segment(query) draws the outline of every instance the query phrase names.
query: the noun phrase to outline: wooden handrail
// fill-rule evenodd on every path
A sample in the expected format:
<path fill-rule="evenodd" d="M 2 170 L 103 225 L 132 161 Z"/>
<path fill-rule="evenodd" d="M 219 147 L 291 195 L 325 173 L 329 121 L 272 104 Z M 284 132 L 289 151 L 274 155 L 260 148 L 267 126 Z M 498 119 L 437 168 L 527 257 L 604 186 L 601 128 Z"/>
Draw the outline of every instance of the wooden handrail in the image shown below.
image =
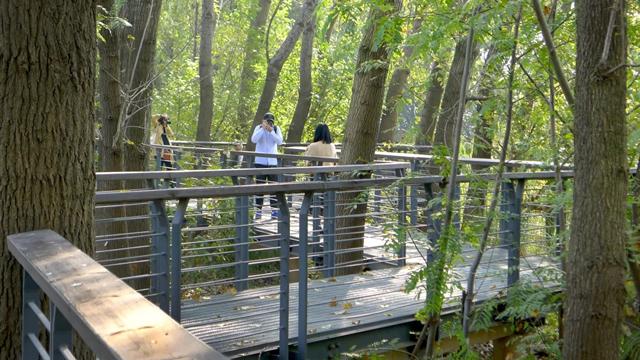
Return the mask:
<path fill-rule="evenodd" d="M 12 235 L 7 238 L 9 250 L 26 271 L 55 305 L 86 343 L 100 359 L 227 359 L 222 355 L 193 336 L 157 307 L 102 266 L 58 234 L 50 230 L 42 230 Z"/>

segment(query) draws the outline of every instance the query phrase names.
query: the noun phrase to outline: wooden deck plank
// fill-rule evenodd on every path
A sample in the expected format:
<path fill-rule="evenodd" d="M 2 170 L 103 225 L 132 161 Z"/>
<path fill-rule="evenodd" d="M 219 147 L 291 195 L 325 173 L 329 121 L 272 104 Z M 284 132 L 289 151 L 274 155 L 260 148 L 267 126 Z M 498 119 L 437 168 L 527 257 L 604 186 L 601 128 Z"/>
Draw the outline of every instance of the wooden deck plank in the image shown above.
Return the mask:
<path fill-rule="evenodd" d="M 404 284 L 413 266 L 401 268 L 392 268 L 373 271 L 363 274 L 343 276 L 332 279 L 310 280 L 309 287 L 308 328 L 310 341 L 342 332 L 361 331 L 366 328 L 382 326 L 387 323 L 412 321 L 414 314 L 424 303 L 424 293 L 420 296 L 415 292 L 408 294 L 404 292 Z M 278 296 L 251 296 L 253 292 L 261 294 L 278 292 L 277 286 L 268 288 L 243 291 L 234 296 L 227 294 L 196 305 L 188 303 L 183 313 L 183 325 L 197 337 L 232 356 L 247 352 L 267 350 L 277 347 L 278 339 Z M 484 259 L 491 259 L 490 264 L 486 260 L 482 263 L 478 273 L 480 277 L 488 276 L 476 282 L 479 293 L 475 301 L 482 301 L 496 295 L 506 287 L 507 276 L 506 249 L 489 249 Z M 532 274 L 536 268 L 556 266 L 552 260 L 540 257 L 530 257 L 521 261 L 521 278 L 539 282 Z M 293 342 L 297 334 L 297 283 L 291 283 L 290 288 L 290 338 Z M 454 290 L 448 297 L 446 311 L 451 312 L 459 307 L 460 290 Z M 455 268 L 459 278 L 464 279 L 469 270 L 469 265 L 472 254 L 467 254 L 465 263 Z M 348 310 L 342 306 L 349 302 Z"/>
<path fill-rule="evenodd" d="M 51 230 L 43 230 L 8 236 L 8 244 L 11 252 L 56 306 L 83 339 L 94 351 L 100 359 L 225 359 L 226 357 L 211 348 L 188 332 L 161 310 L 69 242 Z"/>

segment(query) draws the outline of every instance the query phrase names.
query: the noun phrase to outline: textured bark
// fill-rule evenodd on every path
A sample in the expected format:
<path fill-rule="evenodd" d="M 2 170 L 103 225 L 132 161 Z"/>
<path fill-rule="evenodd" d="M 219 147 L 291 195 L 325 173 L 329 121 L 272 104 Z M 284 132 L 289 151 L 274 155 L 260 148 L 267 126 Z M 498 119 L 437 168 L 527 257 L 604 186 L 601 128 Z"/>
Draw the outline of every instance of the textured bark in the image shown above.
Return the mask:
<path fill-rule="evenodd" d="M 255 94 L 253 90 L 254 84 L 257 80 L 258 75 L 255 69 L 260 53 L 259 49 L 264 39 L 264 28 L 269 12 L 271 0 L 255 0 L 255 3 L 259 5 L 259 9 L 254 19 L 248 32 L 245 47 L 238 95 L 237 122 L 239 129 L 245 129 L 250 123 L 251 107 L 254 102 Z"/>
<path fill-rule="evenodd" d="M 384 96 L 385 84 L 388 71 L 388 62 L 389 54 L 386 43 L 383 41 L 374 48 L 375 35 L 379 30 L 379 20 L 384 17 L 393 16 L 393 12 L 399 11 L 400 3 L 393 0 L 386 0 L 385 4 L 391 5 L 390 9 L 383 11 L 377 8 L 371 10 L 363 36 L 359 46 L 349 111 L 345 127 L 345 132 L 340 164 L 369 163 L 373 161 L 376 145 L 376 140 Z M 337 199 L 337 211 L 338 215 L 337 224 L 336 263 L 338 267 L 348 264 L 360 264 L 363 256 L 363 245 L 364 227 L 366 212 L 366 202 L 359 204 L 354 209 L 351 205 L 356 201 L 360 203 L 358 193 L 351 192 L 347 193 L 339 193 Z M 337 269 L 338 274 L 358 273 L 362 266 L 350 266 Z M 364 67 L 371 62 L 376 62 L 379 66 L 369 67 Z M 346 249 L 354 249 L 342 253 Z"/>
<path fill-rule="evenodd" d="M 119 73 L 120 75 L 119 38 L 114 30 L 105 28 L 100 32 L 104 40 L 98 42 L 99 61 L 98 94 L 100 106 L 99 120 L 100 126 L 100 135 L 99 150 L 101 171 L 124 171 L 123 141 L 121 137 L 116 137 L 118 126 L 118 120 L 122 105 L 120 93 Z M 127 232 L 126 222 L 120 221 L 109 223 L 100 223 L 96 225 L 96 235 L 122 234 Z M 125 207 L 110 207 L 96 210 L 96 217 L 100 219 L 117 218 L 126 216 Z M 126 240 L 101 243 L 97 246 L 96 251 L 111 250 L 118 248 L 127 248 L 129 244 Z M 120 190 L 124 188 L 122 181 L 103 181 L 98 183 L 98 189 L 103 191 L 110 190 Z M 96 260 L 109 259 L 109 254 L 119 257 L 129 255 L 126 251 L 112 253 L 96 254 Z M 109 268 L 118 276 L 126 276 L 131 271 L 125 266 Z M 114 0 L 101 0 L 100 5 L 111 14 Z"/>
<path fill-rule="evenodd" d="M 93 159 L 94 143 L 94 107 L 96 40 L 96 2 L 55 0 L 45 1 L 21 0 L 0 1 L 0 115 L 0 284 L 0 359 L 20 359 L 21 268 L 7 250 L 6 235 L 39 229 L 53 229 L 89 255 L 93 253 L 93 218 L 95 179 Z"/>
<path fill-rule="evenodd" d="M 441 107 L 435 131 L 434 145 L 443 145 L 450 149 L 453 149 L 454 139 L 455 118 L 457 111 L 460 91 L 465 59 L 465 41 L 458 41 L 454 50 L 454 54 L 442 100 Z M 473 50 L 471 60 L 472 64 L 477 55 L 477 51 Z"/>
<path fill-rule="evenodd" d="M 404 92 L 409 77 L 410 71 L 408 65 L 413 53 L 413 46 L 404 46 L 403 56 L 398 67 L 393 72 L 390 80 L 382 113 L 380 128 L 377 142 L 382 143 L 393 142 L 396 130 L 398 114 L 397 105 Z M 410 34 L 415 34 L 420 30 L 421 24 L 421 20 L 415 20 Z"/>
<path fill-rule="evenodd" d="M 201 33 L 200 48 L 199 67 L 200 99 L 196 141 L 211 141 L 210 137 L 213 114 L 213 104 L 214 98 L 212 72 L 212 43 L 217 20 L 214 10 L 214 0 L 202 0 L 202 12 Z"/>
<path fill-rule="evenodd" d="M 493 134 L 491 128 L 491 124 L 493 120 L 493 114 L 486 111 L 482 111 L 485 103 L 481 101 L 476 108 L 479 114 L 479 118 L 477 123 L 474 128 L 473 145 L 472 157 L 477 158 L 492 158 L 492 150 Z M 469 187 L 466 194 L 465 205 L 463 217 L 463 228 L 484 215 L 484 207 L 486 203 L 487 184 L 483 181 L 469 183 Z M 483 99 L 489 97 L 493 84 L 487 77 L 487 73 L 490 65 L 497 53 L 497 47 L 491 44 L 486 56 L 483 67 L 478 76 L 478 87 L 477 94 L 479 98 Z M 478 164 L 472 164 L 471 167 L 474 173 L 480 173 L 489 166 Z"/>
<path fill-rule="evenodd" d="M 125 124 L 125 136 L 128 141 L 125 146 L 125 170 L 130 171 L 140 171 L 145 170 L 147 151 L 142 145 L 147 142 L 148 136 L 146 129 L 150 118 L 150 110 L 153 85 L 152 81 L 156 46 L 157 31 L 162 3 L 162 0 L 128 0 L 123 7 L 122 16 L 133 25 L 123 32 L 123 42 L 129 42 L 127 46 L 121 47 L 121 65 L 124 70 L 125 90 L 128 94 L 128 101 L 124 103 L 126 119 Z M 147 185 L 138 182 L 130 184 L 143 187 Z M 134 40 L 129 40 L 130 35 Z"/>
<path fill-rule="evenodd" d="M 626 50 L 625 9 L 618 9 L 622 1 L 578 0 L 576 4 L 577 41 L 575 124 L 574 128 L 575 166 L 574 200 L 570 241 L 568 246 L 566 316 L 566 329 L 563 353 L 565 359 L 618 359 L 625 292 L 624 284 L 625 268 L 627 170 L 625 120 L 626 88 L 626 67 L 619 67 L 626 62 Z M 613 30 L 610 39 L 606 37 L 611 12 L 616 10 Z"/>
<path fill-rule="evenodd" d="M 420 118 L 420 130 L 416 139 L 416 145 L 431 145 L 436 124 L 438 112 L 444 91 L 442 83 L 442 70 L 437 62 L 433 62 L 431 66 L 429 81 L 429 87 L 427 90 Z"/>
<path fill-rule="evenodd" d="M 247 148 L 250 152 L 255 149 L 255 145 L 250 140 L 254 128 L 261 123 L 263 115 L 270 110 L 271 103 L 272 103 L 282 67 L 287 60 L 299 38 L 304 28 L 312 19 L 318 0 L 305 0 L 302 11 L 290 30 L 287 36 L 273 57 L 269 59 L 265 81 L 259 103 L 253 119 L 252 125 L 248 127 Z"/>
<path fill-rule="evenodd" d="M 312 68 L 313 44 L 315 33 L 316 17 L 314 14 L 303 31 L 300 58 L 300 79 L 298 99 L 293 118 L 287 134 L 286 142 L 291 143 L 296 142 L 300 142 L 309 113 L 312 99 Z"/>
<path fill-rule="evenodd" d="M 123 39 L 127 39 L 128 35 L 132 35 L 134 40 L 130 44 L 128 50 L 121 51 L 121 66 L 124 70 L 124 78 L 127 82 L 125 90 L 130 96 L 135 92 L 139 95 L 123 104 L 127 120 L 125 134 L 127 141 L 125 145 L 125 171 L 142 171 L 146 169 L 147 151 L 143 144 L 148 143 L 148 127 L 150 116 L 151 97 L 153 86 L 152 82 L 158 23 L 162 4 L 162 0 L 128 0 L 123 9 L 123 16 L 132 24 L 132 28 L 127 28 Z M 127 226 L 128 232 L 149 231 L 149 222 L 146 220 L 128 221 Z M 147 206 L 127 207 L 127 216 L 135 216 L 148 215 L 149 211 Z M 139 263 L 131 266 L 132 275 L 149 273 L 148 263 Z M 126 183 L 127 188 L 144 188 L 148 185 L 143 181 L 130 181 Z M 142 279 L 130 284 L 138 289 L 148 287 L 149 279 Z M 142 239 L 138 241 L 129 241 L 132 246 L 149 244 L 149 239 Z M 141 255 L 148 252 L 148 250 L 131 251 L 131 255 Z"/>

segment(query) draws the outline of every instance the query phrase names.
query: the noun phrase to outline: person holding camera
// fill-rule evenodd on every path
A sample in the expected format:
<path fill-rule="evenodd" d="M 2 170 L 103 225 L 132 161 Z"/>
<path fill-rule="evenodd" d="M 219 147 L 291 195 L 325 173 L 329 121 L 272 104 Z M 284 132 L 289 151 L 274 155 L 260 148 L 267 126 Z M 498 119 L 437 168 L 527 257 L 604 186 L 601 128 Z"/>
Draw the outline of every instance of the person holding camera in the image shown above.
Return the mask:
<path fill-rule="evenodd" d="M 260 153 L 277 154 L 277 146 L 283 143 L 283 137 L 280 129 L 274 125 L 275 117 L 272 113 L 268 112 L 263 115 L 262 123 L 255 128 L 252 135 L 251 140 L 256 146 L 255 151 Z M 262 157 L 256 156 L 254 162 L 254 168 L 261 168 L 277 167 L 278 163 L 277 158 L 269 157 Z M 277 181 L 276 175 L 256 175 L 256 183 L 264 183 Z M 256 204 L 257 210 L 255 216 L 256 219 L 260 219 L 262 214 L 263 196 L 256 196 Z M 274 196 L 269 196 L 272 211 L 271 214 L 272 218 L 278 218 L 277 201 Z"/>
<path fill-rule="evenodd" d="M 170 146 L 171 142 L 169 136 L 175 136 L 169 124 L 171 123 L 167 114 L 152 115 L 152 125 L 153 129 L 151 135 L 150 143 L 154 145 Z M 159 150 L 160 162 L 160 166 L 161 170 L 172 170 L 176 169 L 174 161 L 173 151 L 168 148 L 163 148 Z M 169 179 L 165 179 L 165 183 L 172 187 L 176 186 L 175 182 Z"/>

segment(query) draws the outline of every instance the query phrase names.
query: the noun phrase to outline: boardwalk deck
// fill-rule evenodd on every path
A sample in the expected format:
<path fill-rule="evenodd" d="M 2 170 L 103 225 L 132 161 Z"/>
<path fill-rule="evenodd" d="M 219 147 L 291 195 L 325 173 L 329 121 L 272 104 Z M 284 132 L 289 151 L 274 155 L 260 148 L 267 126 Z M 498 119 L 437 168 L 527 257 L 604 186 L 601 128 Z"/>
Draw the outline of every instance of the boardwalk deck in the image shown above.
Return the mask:
<path fill-rule="evenodd" d="M 413 321 L 414 315 L 424 302 L 424 293 L 405 293 L 404 288 L 406 280 L 412 270 L 417 268 L 416 264 L 401 268 L 390 268 L 334 278 L 309 281 L 308 330 L 309 342 Z M 279 290 L 277 286 L 246 290 L 234 295 L 230 294 L 220 295 L 204 301 L 183 303 L 183 318 L 182 325 L 198 338 L 227 355 L 235 357 L 275 349 L 278 345 Z M 478 273 L 476 301 L 481 301 L 498 294 L 507 287 L 507 252 L 503 249 L 492 249 L 487 251 Z M 534 274 L 536 269 L 556 266 L 551 259 L 540 257 L 521 257 L 520 277 L 538 284 L 542 281 Z M 298 285 L 294 282 L 290 286 L 290 339 L 293 344 L 297 335 L 297 317 Z M 473 254 L 467 253 L 462 264 L 455 268 L 455 275 L 449 278 L 465 279 Z M 454 290 L 448 295 L 445 312 L 451 312 L 459 307 L 460 290 Z"/>

